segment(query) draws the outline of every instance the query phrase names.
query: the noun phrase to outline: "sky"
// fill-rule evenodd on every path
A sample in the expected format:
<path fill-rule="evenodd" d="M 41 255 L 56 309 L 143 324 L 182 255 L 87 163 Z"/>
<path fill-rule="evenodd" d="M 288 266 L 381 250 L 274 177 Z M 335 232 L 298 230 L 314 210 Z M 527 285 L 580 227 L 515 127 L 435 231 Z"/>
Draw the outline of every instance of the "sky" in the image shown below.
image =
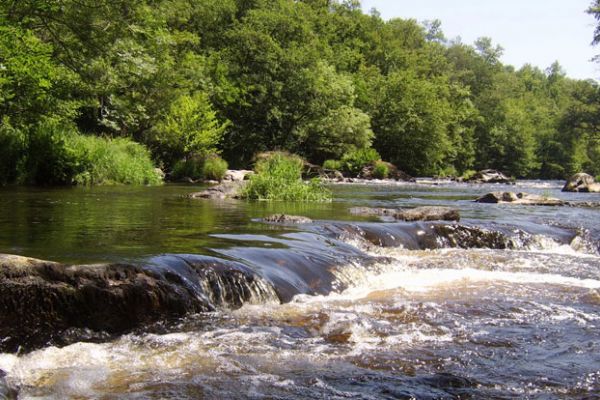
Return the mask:
<path fill-rule="evenodd" d="M 479 37 L 486 36 L 492 38 L 494 45 L 499 44 L 504 48 L 503 63 L 513 65 L 518 68 L 527 63 L 537 66 L 544 70 L 555 61 L 559 62 L 569 77 L 580 79 L 593 79 L 600 80 L 600 63 L 589 61 L 593 56 L 600 53 L 600 46 L 592 47 L 591 43 L 596 22 L 593 17 L 585 12 L 592 0 L 381 0 L 362 0 L 361 4 L 365 13 L 375 7 L 384 19 L 399 17 L 404 19 L 413 18 L 419 21 L 438 19 L 442 22 L 442 29 L 447 39 L 453 39 L 460 36 L 463 43 L 472 44 Z"/>

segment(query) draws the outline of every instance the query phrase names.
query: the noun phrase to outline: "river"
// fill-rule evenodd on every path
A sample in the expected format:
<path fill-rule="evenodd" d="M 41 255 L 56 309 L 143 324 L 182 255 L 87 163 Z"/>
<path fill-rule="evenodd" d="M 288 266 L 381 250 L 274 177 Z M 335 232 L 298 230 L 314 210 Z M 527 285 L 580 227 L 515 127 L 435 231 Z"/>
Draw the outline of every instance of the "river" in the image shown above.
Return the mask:
<path fill-rule="evenodd" d="M 68 188 L 0 188 L 0 252 L 68 263 L 128 262 L 158 265 L 174 258 L 212 257 L 238 263 L 264 279 L 264 289 L 247 297 L 241 309 L 222 301 L 215 310 L 145 327 L 116 337 L 98 335 L 58 345 L 54 342 L 30 352 L 0 354 L 0 395 L 25 399 L 413 399 L 583 399 L 600 398 L 600 208 L 477 204 L 472 200 L 487 192 L 501 190 L 521 191 L 573 201 L 599 201 L 598 194 L 560 193 L 562 182 L 518 181 L 516 186 L 465 184 L 423 181 L 418 183 L 332 185 L 335 201 L 325 204 L 307 204 L 198 200 L 183 197 L 198 188 L 193 186 Z M 461 210 L 461 224 L 394 222 L 350 215 L 349 207 L 413 207 L 426 205 L 450 206 Z M 310 217 L 315 222 L 304 225 L 265 224 L 259 218 L 282 212 Z"/>

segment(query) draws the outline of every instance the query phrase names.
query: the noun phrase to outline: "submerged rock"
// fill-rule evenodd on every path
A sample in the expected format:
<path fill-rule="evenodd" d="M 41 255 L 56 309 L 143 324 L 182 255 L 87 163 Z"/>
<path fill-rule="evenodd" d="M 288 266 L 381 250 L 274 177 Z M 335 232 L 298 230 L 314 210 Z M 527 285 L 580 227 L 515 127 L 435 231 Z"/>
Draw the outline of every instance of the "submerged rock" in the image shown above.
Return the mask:
<path fill-rule="evenodd" d="M 567 205 L 567 202 L 556 198 L 526 193 L 502 192 L 491 192 L 475 200 L 475 202 L 482 203 L 486 203 L 505 204 L 505 203 L 526 205 L 549 206 L 560 206 Z"/>
<path fill-rule="evenodd" d="M 283 214 L 276 214 L 263 218 L 262 221 L 266 222 L 277 223 L 300 224 L 312 223 L 313 221 L 309 218 L 302 216 L 298 216 Z"/>
<path fill-rule="evenodd" d="M 478 172 L 474 174 L 471 178 L 467 179 L 466 182 L 483 184 L 488 183 L 495 183 L 510 184 L 514 183 L 514 180 L 499 171 L 491 169 L 487 169 Z"/>
<path fill-rule="evenodd" d="M 208 188 L 202 191 L 194 193 L 189 194 L 188 197 L 191 198 L 217 199 L 218 200 L 231 199 L 235 199 L 239 198 L 239 194 L 242 189 L 245 185 L 247 181 L 233 181 L 213 186 Z"/>
<path fill-rule="evenodd" d="M 390 217 L 397 220 L 408 221 L 433 221 L 437 220 L 452 221 L 460 221 L 460 215 L 458 210 L 445 207 L 419 207 L 405 210 L 401 209 L 377 208 L 360 207 L 350 208 L 350 213 L 355 215 L 370 216 L 377 216 Z"/>
<path fill-rule="evenodd" d="M 596 193 L 600 193 L 600 183 L 597 183 L 594 178 L 590 175 L 585 173 L 577 173 L 569 178 L 561 191 L 566 192 L 575 192 Z"/>
<path fill-rule="evenodd" d="M 15 351 L 20 347 L 31 349 L 51 343 L 61 343 L 64 339 L 62 333 L 80 329 L 111 334 L 119 334 L 156 321 L 182 317 L 187 314 L 214 310 L 217 306 L 238 307 L 257 297 L 277 298 L 273 288 L 244 265 L 210 257 L 190 256 L 163 256 L 153 259 L 146 265 L 114 264 L 82 265 L 68 265 L 12 255 L 0 255 L 0 351 Z M 77 335 L 71 335 L 74 341 Z"/>

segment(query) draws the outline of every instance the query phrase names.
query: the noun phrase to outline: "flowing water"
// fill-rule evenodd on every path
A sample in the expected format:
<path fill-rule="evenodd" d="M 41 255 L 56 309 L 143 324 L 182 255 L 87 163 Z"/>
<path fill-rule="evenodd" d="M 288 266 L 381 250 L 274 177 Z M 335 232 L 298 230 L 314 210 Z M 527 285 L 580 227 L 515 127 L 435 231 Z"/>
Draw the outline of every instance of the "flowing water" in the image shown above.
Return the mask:
<path fill-rule="evenodd" d="M 73 263 L 126 261 L 187 276 L 178 263 L 209 257 L 236 263 L 262 279 L 249 296 L 238 302 L 213 300 L 215 311 L 192 315 L 172 323 L 159 323 L 122 336 L 47 346 L 24 354 L 0 354 L 0 400 L 3 396 L 27 399 L 174 399 L 231 398 L 254 399 L 443 399 L 600 398 L 600 209 L 594 208 L 473 204 L 475 197 L 493 190 L 514 190 L 553 196 L 572 201 L 598 201 L 598 195 L 560 193 L 560 182 L 519 182 L 516 187 L 446 183 L 347 185 L 334 186 L 335 201 L 330 204 L 304 205 L 280 203 L 215 202 L 186 199 L 181 195 L 198 189 L 186 185 L 149 188 L 42 189 L 0 189 L 0 252 Z M 354 206 L 387 207 L 410 207 L 425 205 L 444 205 L 458 208 L 462 216 L 461 224 L 384 222 L 350 215 L 347 209 Z M 315 223 L 298 226 L 259 223 L 257 219 L 278 211 L 314 218 Z"/>

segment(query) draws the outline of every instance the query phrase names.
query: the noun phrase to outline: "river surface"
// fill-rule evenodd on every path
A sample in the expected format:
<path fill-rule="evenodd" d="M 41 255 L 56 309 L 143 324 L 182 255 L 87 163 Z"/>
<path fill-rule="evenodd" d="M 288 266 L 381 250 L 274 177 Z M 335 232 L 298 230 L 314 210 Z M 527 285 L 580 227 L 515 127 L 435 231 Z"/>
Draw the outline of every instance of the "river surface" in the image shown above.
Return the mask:
<path fill-rule="evenodd" d="M 472 200 L 487 192 L 501 190 L 521 191 L 573 201 L 600 201 L 600 195 L 560 193 L 561 182 L 521 181 L 515 186 L 420 182 L 416 184 L 358 184 L 333 186 L 335 201 L 325 204 L 307 204 L 198 200 L 183 197 L 199 187 L 179 185 L 143 188 L 119 187 L 51 189 L 0 188 L 0 252 L 69 263 L 154 262 L 166 254 L 211 256 L 242 263 L 274 287 L 239 308 L 221 306 L 215 311 L 190 316 L 169 325 L 157 325 L 106 340 L 78 341 L 65 346 L 49 346 L 24 354 L 0 354 L 0 394 L 25 399 L 475 399 L 600 399 L 600 208 L 476 204 Z M 412 207 L 425 205 L 453 206 L 461 211 L 460 227 L 498 233 L 494 240 L 479 241 L 442 233 L 429 223 L 405 223 L 358 217 L 349 213 L 349 207 Z M 261 223 L 259 218 L 282 212 L 310 217 L 315 223 L 297 226 Z M 440 222 L 439 227 L 458 225 Z"/>

